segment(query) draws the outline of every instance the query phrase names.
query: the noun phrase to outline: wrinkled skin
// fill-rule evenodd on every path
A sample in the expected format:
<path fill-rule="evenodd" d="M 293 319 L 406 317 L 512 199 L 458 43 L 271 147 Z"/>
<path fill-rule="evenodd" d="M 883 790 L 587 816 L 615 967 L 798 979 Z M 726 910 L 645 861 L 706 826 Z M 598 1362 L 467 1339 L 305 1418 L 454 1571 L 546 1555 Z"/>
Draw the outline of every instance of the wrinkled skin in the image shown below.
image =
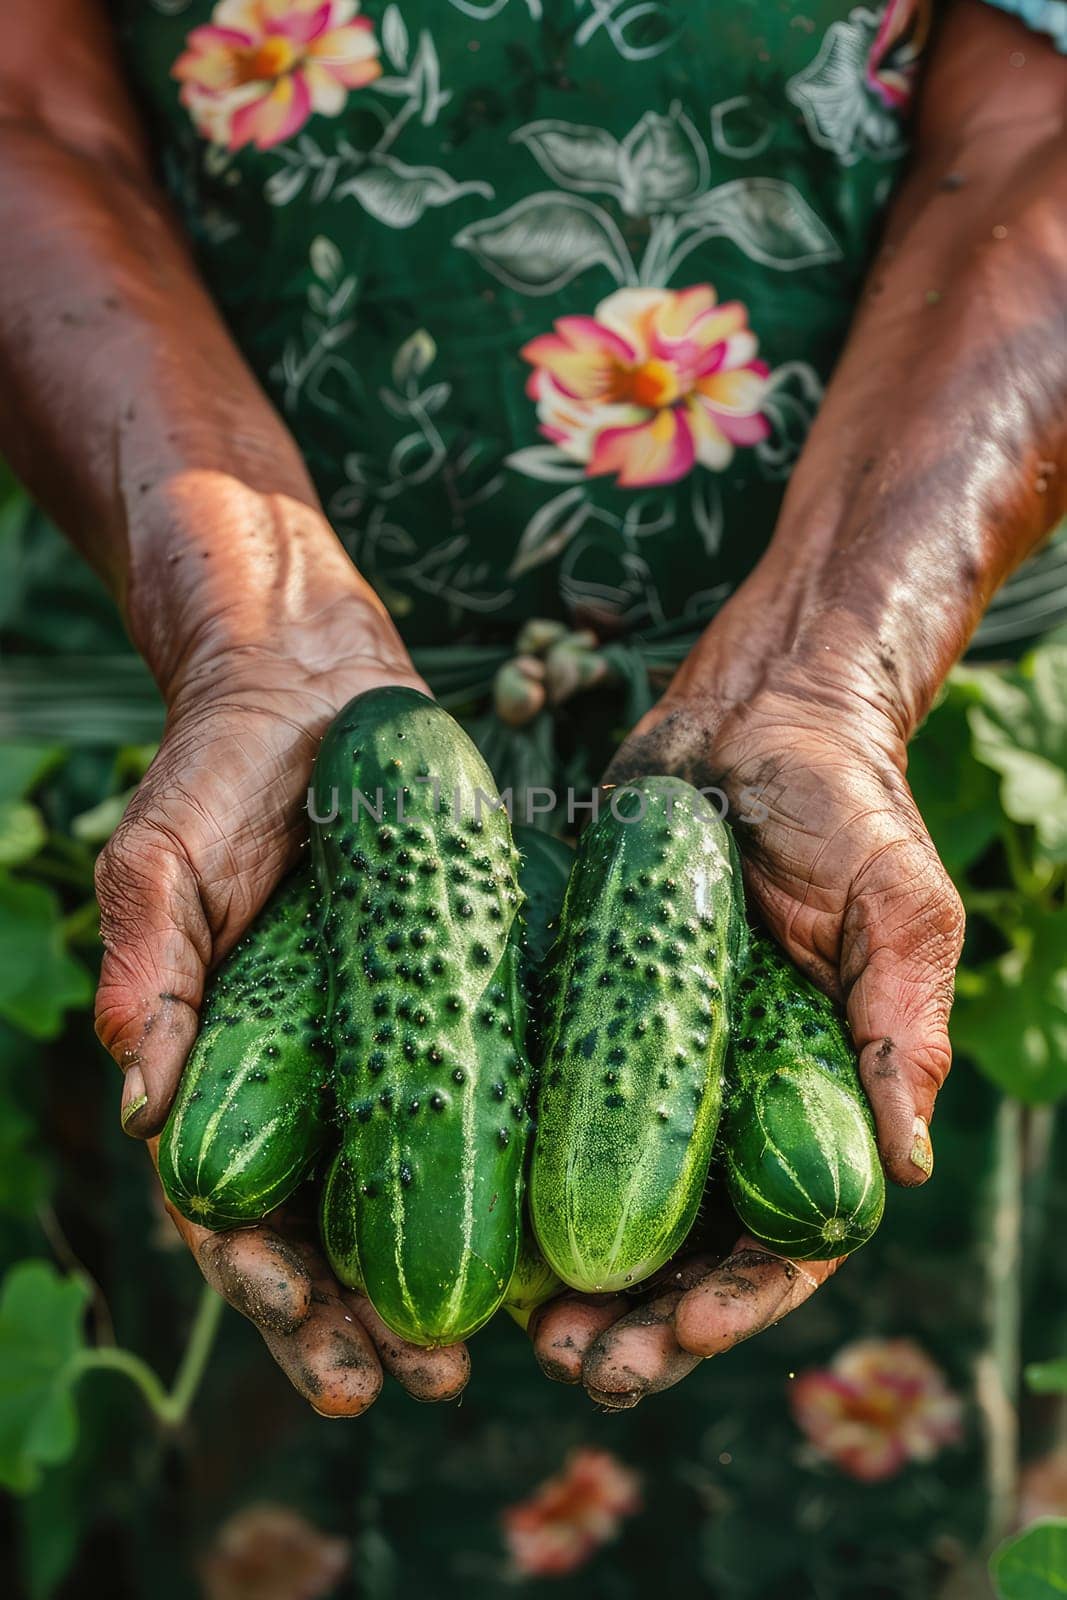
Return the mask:
<path fill-rule="evenodd" d="M 746 694 L 736 706 L 713 705 L 700 688 L 723 645 L 741 644 L 733 623 L 747 614 L 743 591 L 708 633 L 662 703 L 634 730 L 605 777 L 615 784 L 644 772 L 671 771 L 728 795 L 731 816 L 761 819 L 738 823 L 748 898 L 795 961 L 822 987 L 845 1003 L 888 1174 L 903 1186 L 924 1183 L 934 1165 L 928 1127 L 951 1057 L 946 1025 L 963 931 L 962 907 L 914 806 L 903 775 L 904 749 L 891 724 L 845 690 L 833 708 L 817 687 L 791 679 L 786 668 L 755 658 Z M 723 1260 L 681 1252 L 672 1276 L 636 1307 L 631 1296 L 597 1302 L 567 1295 L 541 1311 L 530 1327 L 537 1356 L 549 1377 L 584 1383 L 591 1397 L 606 1406 L 625 1407 L 680 1380 L 704 1357 L 718 1355 L 798 1307 L 840 1264 L 783 1261 L 743 1234 Z M 730 649 L 736 682 L 740 657 Z"/>
<path fill-rule="evenodd" d="M 97 1032 L 125 1071 L 122 1117 L 130 1135 L 154 1135 L 162 1126 L 195 1034 L 206 969 L 236 941 L 301 847 L 307 786 L 318 739 L 337 710 L 357 692 L 398 681 L 423 689 L 387 623 L 360 593 L 332 598 L 276 630 L 272 645 L 221 656 L 208 628 L 203 653 L 189 657 L 175 680 L 166 740 L 123 820 L 99 860 L 97 876 L 105 954 L 97 1000 Z M 421 1402 L 454 1399 L 467 1383 L 470 1362 L 463 1346 L 427 1352 L 393 1336 L 365 1298 L 337 1284 L 318 1246 L 315 1219 L 283 1207 L 260 1226 L 215 1234 L 167 1208 L 206 1280 L 234 1307 L 257 1325 L 275 1361 L 317 1412 L 327 1416 L 358 1416 L 378 1395 L 385 1371 Z"/>
<path fill-rule="evenodd" d="M 318 1414 L 332 1418 L 359 1416 L 379 1395 L 385 1373 L 395 1379 L 414 1400 L 431 1403 L 457 1398 L 470 1378 L 470 1362 L 464 1345 L 430 1351 L 410 1344 L 389 1331 L 366 1297 L 337 1283 L 319 1247 L 315 1218 L 294 1207 L 281 1208 L 259 1227 L 214 1233 L 187 1220 L 168 1204 L 166 1209 L 208 1283 L 236 1309 L 256 1324 L 273 1359 Z"/>
<path fill-rule="evenodd" d="M 907 791 L 902 740 L 893 720 L 848 689 L 851 662 L 840 663 L 841 689 L 797 681 L 770 653 L 751 592 L 743 588 L 706 635 L 664 698 L 620 749 L 606 782 L 666 769 L 728 793 L 734 815 L 767 817 L 740 827 L 749 894 L 794 959 L 847 1004 L 888 1172 L 901 1183 L 922 1183 L 931 1168 L 925 1127 L 951 1058 L 945 1026 L 962 930 L 962 912 Z M 124 1115 L 129 1133 L 158 1132 L 195 1033 L 206 963 L 229 948 L 293 857 L 316 740 L 337 708 L 364 687 L 416 679 L 386 624 L 358 596 L 316 614 L 314 631 L 294 623 L 282 656 L 253 649 L 221 664 L 213 641 L 181 669 L 165 744 L 98 868 L 106 954 L 98 999 L 99 1035 L 125 1068 Z M 632 1405 L 801 1304 L 836 1265 L 785 1263 L 743 1237 L 718 1268 L 707 1257 L 679 1261 L 680 1287 L 661 1283 L 649 1300 L 562 1298 L 531 1319 L 535 1353 L 550 1377 L 583 1384 L 601 1405 Z M 388 1338 L 365 1300 L 338 1289 L 302 1225 L 293 1233 L 283 1214 L 258 1228 L 216 1235 L 176 1219 L 206 1278 L 259 1326 L 274 1357 L 317 1410 L 354 1416 L 374 1399 L 384 1366 L 421 1398 L 449 1398 L 462 1388 L 469 1370 L 465 1351 L 420 1352 Z M 363 648 L 346 656 L 337 643 L 355 636 Z"/>
<path fill-rule="evenodd" d="M 910 173 L 891 209 L 885 241 L 814 429 L 794 472 L 772 546 L 619 755 L 610 779 L 659 769 L 713 782 L 732 797 L 752 898 L 793 957 L 847 1004 L 889 1174 L 906 1184 L 923 1181 L 932 1163 L 924 1129 L 949 1061 L 945 1024 L 961 914 L 906 789 L 904 747 L 1000 582 L 1067 510 L 1067 357 L 1062 340 L 1062 286 L 1067 276 L 1067 64 L 1048 43 L 976 0 L 951 0 L 931 56 Z M 12 10 L 0 64 L 0 201 L 7 225 L 0 271 L 0 451 L 109 584 L 169 706 L 163 746 L 100 863 L 99 889 L 106 954 L 98 1001 L 99 1035 L 125 1073 L 122 1119 L 131 1136 L 151 1138 L 162 1126 L 193 1037 L 207 972 L 235 943 L 303 846 L 302 805 L 317 743 L 334 712 L 363 688 L 418 680 L 389 620 L 332 535 L 293 439 L 256 384 L 198 277 L 187 246 L 155 184 L 153 164 L 115 56 L 105 10 L 91 0 L 42 0 Z M 318 1411 L 339 1417 L 364 1411 L 388 1370 L 420 1400 L 457 1395 L 469 1372 L 465 1351 L 415 1352 L 387 1334 L 365 1302 L 331 1280 L 304 1219 L 284 1211 L 258 1227 L 215 1236 L 175 1218 L 205 1277 L 259 1328 L 280 1366 Z M 742 1238 L 725 1260 L 697 1252 L 638 1303 L 563 1296 L 530 1321 L 536 1352 L 548 1376 L 582 1383 L 602 1405 L 630 1406 L 802 1303 L 835 1266 L 785 1263 Z M 768 814 L 745 827 L 746 791 L 756 791 Z"/>

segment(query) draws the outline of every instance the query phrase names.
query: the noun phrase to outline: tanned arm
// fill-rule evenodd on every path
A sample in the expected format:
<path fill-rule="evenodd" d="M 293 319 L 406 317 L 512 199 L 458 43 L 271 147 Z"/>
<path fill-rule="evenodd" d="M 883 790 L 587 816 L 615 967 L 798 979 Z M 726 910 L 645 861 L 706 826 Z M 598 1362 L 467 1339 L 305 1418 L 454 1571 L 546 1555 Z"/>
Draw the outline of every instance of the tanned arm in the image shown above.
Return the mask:
<path fill-rule="evenodd" d="M 293 440 L 251 375 L 200 282 L 188 249 L 155 182 L 103 12 L 94 0 L 39 0 L 8 19 L 0 68 L 0 325 L 0 451 L 107 581 L 166 699 L 169 714 L 161 750 L 100 863 L 98 877 L 105 954 L 97 1005 L 98 1034 L 126 1073 L 122 1122 L 132 1134 L 151 1136 L 162 1126 L 193 1037 L 207 969 L 238 938 L 302 846 L 302 803 L 317 742 L 335 711 L 356 693 L 379 684 L 419 682 L 381 604 L 348 559 L 326 521 Z M 215 1235 L 174 1217 L 207 1279 L 259 1326 L 276 1359 L 318 1411 L 354 1416 L 376 1398 L 384 1366 L 422 1399 L 445 1398 L 461 1390 L 469 1370 L 464 1350 L 417 1351 L 389 1336 L 367 1302 L 334 1283 L 311 1238 L 293 1222 Z"/>
<path fill-rule="evenodd" d="M 787 950 L 822 986 L 845 1001 L 887 1172 L 905 1186 L 923 1183 L 934 1169 L 929 1124 L 951 1057 L 947 1027 L 963 913 L 906 786 L 907 744 L 1002 580 L 1046 537 L 1067 506 L 1067 62 L 1046 40 L 975 0 L 956 0 L 938 37 L 922 92 L 914 164 L 896 199 L 852 332 L 789 488 L 772 545 L 754 573 L 713 622 L 656 709 L 643 720 L 613 765 L 611 778 L 673 770 L 725 789 L 742 817 L 748 790 L 766 805 L 766 820 L 739 829 L 750 899 Z M 679 1380 L 702 1358 L 721 1353 L 802 1303 L 838 1264 L 787 1263 L 742 1237 L 727 1261 L 685 1260 L 677 1286 L 641 1307 L 564 1298 L 533 1321 L 534 1347 L 549 1374 L 585 1385 L 602 1404 L 628 1405 Z"/>

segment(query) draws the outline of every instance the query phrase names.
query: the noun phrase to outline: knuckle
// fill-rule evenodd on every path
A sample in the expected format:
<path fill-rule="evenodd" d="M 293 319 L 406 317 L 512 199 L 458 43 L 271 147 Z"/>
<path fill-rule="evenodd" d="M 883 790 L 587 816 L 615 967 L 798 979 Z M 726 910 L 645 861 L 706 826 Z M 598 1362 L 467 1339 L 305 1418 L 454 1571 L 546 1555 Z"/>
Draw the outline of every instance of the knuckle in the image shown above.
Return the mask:
<path fill-rule="evenodd" d="M 941 1090 L 948 1076 L 952 1062 L 952 1052 L 947 1040 L 943 1045 L 931 1045 L 912 1054 L 910 1059 L 916 1077 L 926 1081 L 936 1094 Z"/>
<path fill-rule="evenodd" d="M 862 933 L 867 959 L 874 960 L 880 955 L 905 962 L 914 970 L 934 975 L 952 974 L 962 949 L 965 924 L 964 907 L 957 891 L 929 842 L 900 840 L 876 856 L 855 878 L 845 927 Z"/>
<path fill-rule="evenodd" d="M 105 962 L 101 986 L 103 995 L 137 985 L 149 970 L 166 969 L 162 976 L 175 979 L 174 992 L 194 1004 L 199 998 L 199 974 L 210 959 L 212 942 L 201 899 L 198 880 L 191 863 L 171 834 L 150 816 L 129 812 L 96 863 L 95 881 Z"/>
<path fill-rule="evenodd" d="M 122 927 L 147 904 L 170 891 L 183 873 L 172 842 L 150 819 L 129 811 L 96 862 L 95 885 L 105 934 L 113 929 Z"/>

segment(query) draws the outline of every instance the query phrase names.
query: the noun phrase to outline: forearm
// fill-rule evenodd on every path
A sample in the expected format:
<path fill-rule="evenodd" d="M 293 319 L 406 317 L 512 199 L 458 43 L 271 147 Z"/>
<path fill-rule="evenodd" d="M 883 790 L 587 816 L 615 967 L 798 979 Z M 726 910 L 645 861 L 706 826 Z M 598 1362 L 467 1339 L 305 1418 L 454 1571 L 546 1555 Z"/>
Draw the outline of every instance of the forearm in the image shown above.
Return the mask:
<path fill-rule="evenodd" d="M 0 252 L 0 449 L 35 495 L 106 578 L 126 612 L 132 633 L 165 686 L 200 633 L 223 623 L 232 643 L 280 619 L 286 606 L 300 606 L 311 586 L 361 592 L 374 604 L 319 513 L 316 498 L 294 442 L 242 359 L 199 280 L 184 240 L 154 184 L 104 31 L 81 0 L 55 0 L 50 26 L 24 23 L 12 58 L 0 73 L 0 197 L 5 223 Z M 77 84 L 75 97 L 24 94 L 23 83 Z M 41 77 L 44 34 L 66 59 Z"/>
<path fill-rule="evenodd" d="M 1009 106 L 976 100 L 973 111 L 959 101 L 962 40 L 942 39 L 950 82 L 936 69 L 926 88 L 932 109 L 920 122 L 918 157 L 897 199 L 853 329 L 788 494 L 773 544 L 749 589 L 773 614 L 774 648 L 810 679 L 838 679 L 844 661 L 853 685 L 884 707 L 905 737 L 914 729 L 1004 577 L 1045 537 L 1067 508 L 1067 149 L 1063 125 L 1067 64 L 1048 56 L 1048 82 L 1059 84 L 1060 96 L 1033 94 L 1019 72 Z M 1004 75 L 1008 68 L 991 50 L 973 69 Z M 952 24 L 975 21 L 967 6 Z"/>

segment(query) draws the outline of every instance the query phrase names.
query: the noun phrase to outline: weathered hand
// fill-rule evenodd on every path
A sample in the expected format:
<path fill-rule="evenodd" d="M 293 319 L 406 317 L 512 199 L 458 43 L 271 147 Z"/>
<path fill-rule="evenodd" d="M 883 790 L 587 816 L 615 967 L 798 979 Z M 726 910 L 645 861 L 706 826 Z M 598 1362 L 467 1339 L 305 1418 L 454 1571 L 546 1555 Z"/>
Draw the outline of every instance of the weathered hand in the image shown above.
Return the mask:
<path fill-rule="evenodd" d="M 923 1183 L 933 1169 L 928 1124 L 951 1060 L 947 1022 L 962 937 L 963 911 L 906 786 L 904 734 L 882 701 L 851 688 L 848 657 L 820 662 L 817 677 L 785 662 L 760 661 L 757 624 L 744 639 L 736 608 L 708 633 L 659 706 L 642 721 L 611 765 L 609 781 L 666 771 L 724 791 L 742 850 L 749 901 L 798 965 L 846 1007 L 887 1173 L 904 1186 Z M 724 1260 L 681 1255 L 675 1271 L 644 1300 L 563 1297 L 531 1320 L 536 1353 L 549 1375 L 585 1386 L 602 1403 L 625 1407 L 678 1381 L 704 1357 L 719 1354 L 799 1306 L 840 1264 L 785 1262 L 743 1235 Z"/>
<path fill-rule="evenodd" d="M 97 868 L 105 954 L 97 1001 L 97 1033 L 125 1071 L 122 1119 L 131 1135 L 154 1136 L 163 1124 L 197 1028 L 206 971 L 235 943 L 303 846 L 305 797 L 318 741 L 335 712 L 354 695 L 377 685 L 405 683 L 424 688 L 384 619 L 359 596 L 333 594 L 321 604 L 309 604 L 300 625 L 281 625 L 263 643 L 201 647 L 183 664 L 171 698 L 166 734 L 159 752 Z M 470 1367 L 463 1347 L 429 1352 L 405 1344 L 389 1333 L 364 1298 L 344 1290 L 333 1278 L 314 1240 L 314 1222 L 284 1211 L 260 1226 L 215 1234 L 170 1212 L 208 1282 L 259 1328 L 274 1358 L 316 1410 L 331 1416 L 357 1415 L 372 1402 L 381 1386 L 383 1366 L 417 1399 L 440 1401 L 460 1393 Z"/>
<path fill-rule="evenodd" d="M 257 1227 L 214 1233 L 187 1220 L 168 1204 L 166 1208 L 208 1283 L 257 1326 L 273 1358 L 301 1395 L 321 1414 L 330 1417 L 358 1416 L 379 1396 L 384 1372 L 395 1378 L 414 1399 L 430 1403 L 455 1398 L 469 1381 L 470 1363 L 464 1345 L 428 1351 L 405 1342 L 387 1328 L 366 1297 L 338 1284 L 318 1244 L 315 1216 L 294 1205 L 282 1208 Z"/>

